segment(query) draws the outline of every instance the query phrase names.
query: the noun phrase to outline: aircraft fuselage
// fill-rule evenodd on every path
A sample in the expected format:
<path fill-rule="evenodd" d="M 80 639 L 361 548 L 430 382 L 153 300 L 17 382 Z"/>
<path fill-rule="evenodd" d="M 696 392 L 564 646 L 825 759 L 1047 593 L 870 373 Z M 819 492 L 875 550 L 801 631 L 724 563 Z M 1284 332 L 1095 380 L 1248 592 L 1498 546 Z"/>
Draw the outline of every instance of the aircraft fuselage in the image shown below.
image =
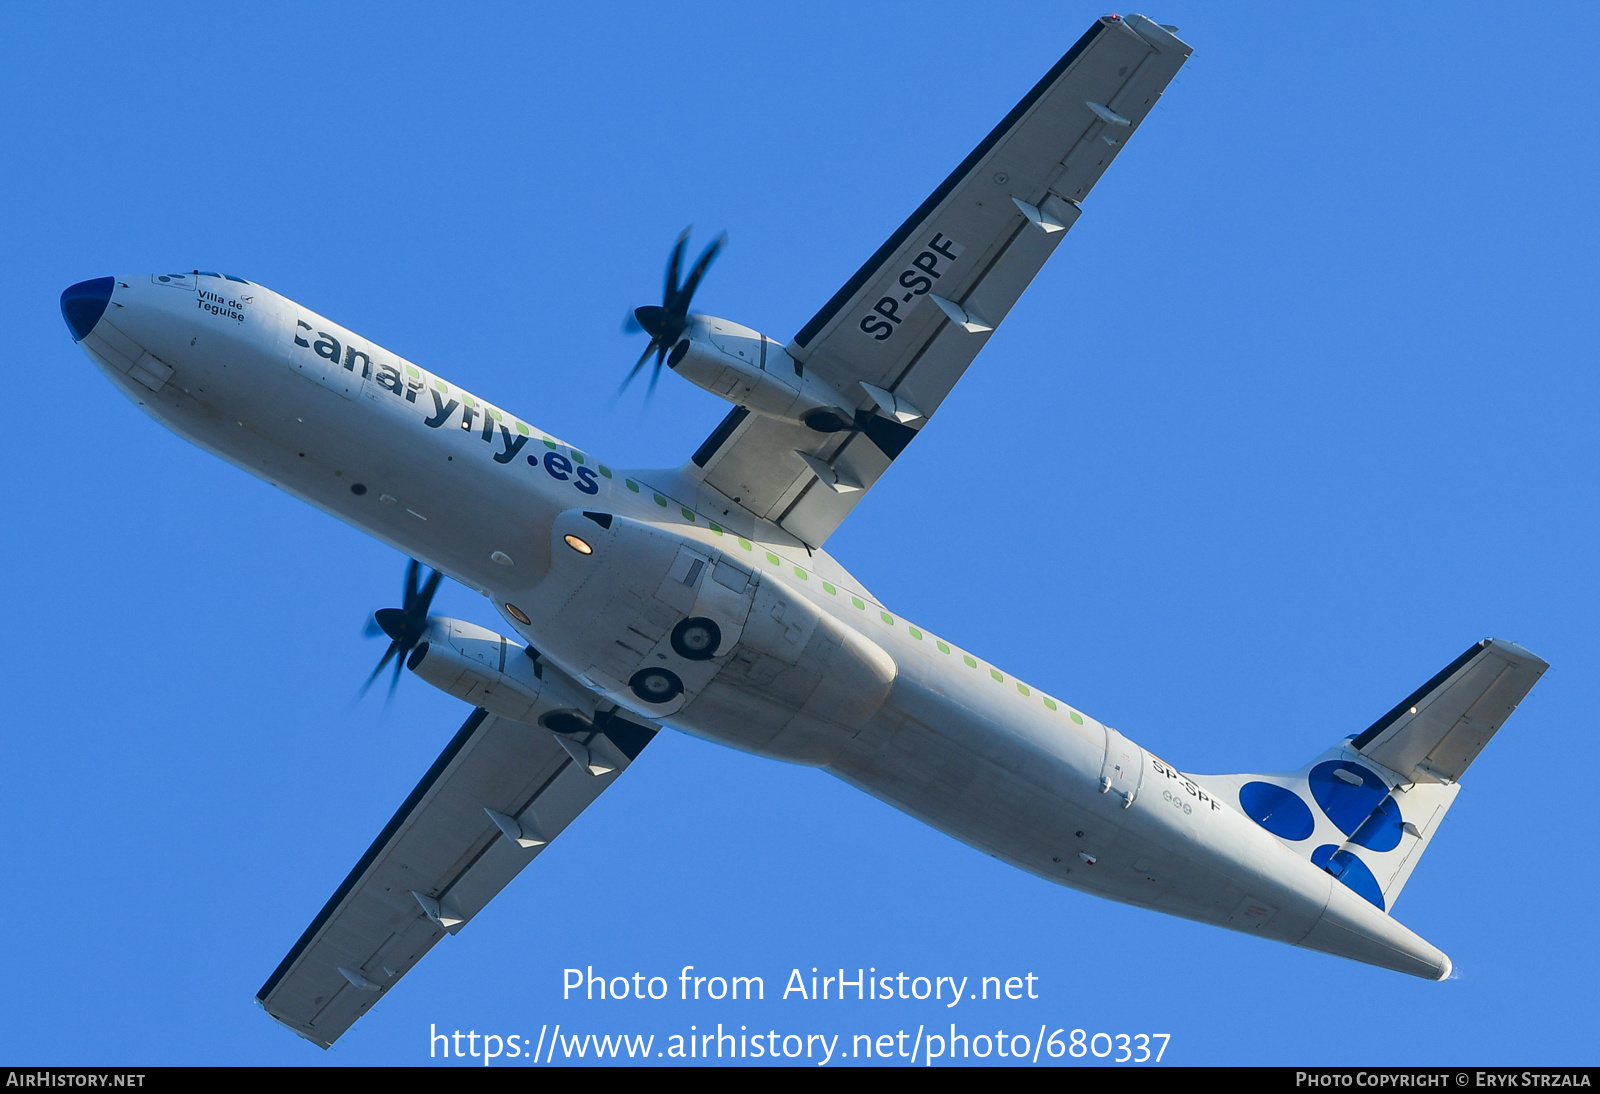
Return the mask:
<path fill-rule="evenodd" d="M 1432 978 L 1449 974 L 1449 958 L 1286 847 L 1240 811 L 1112 729 L 892 613 L 834 560 L 675 471 L 621 471 L 258 284 L 203 273 L 116 278 L 108 308 L 82 342 L 111 382 L 172 431 L 483 593 L 522 639 L 583 686 L 643 716 L 739 749 L 822 768 L 972 846 L 1047 879 L 1091 893 Z M 714 622 L 714 649 L 707 655 L 680 631 L 689 619 Z"/>

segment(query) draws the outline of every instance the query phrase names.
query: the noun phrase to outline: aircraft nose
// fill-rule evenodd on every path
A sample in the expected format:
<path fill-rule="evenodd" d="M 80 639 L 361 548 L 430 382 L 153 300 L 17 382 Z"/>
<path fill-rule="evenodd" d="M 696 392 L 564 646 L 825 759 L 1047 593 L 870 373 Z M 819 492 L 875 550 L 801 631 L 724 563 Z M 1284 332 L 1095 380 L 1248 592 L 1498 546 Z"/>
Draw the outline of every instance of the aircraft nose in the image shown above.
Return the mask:
<path fill-rule="evenodd" d="M 114 277 L 103 277 L 73 284 L 62 293 L 60 303 L 63 316 L 76 342 L 80 342 L 93 330 L 108 306 L 114 287 Z"/>

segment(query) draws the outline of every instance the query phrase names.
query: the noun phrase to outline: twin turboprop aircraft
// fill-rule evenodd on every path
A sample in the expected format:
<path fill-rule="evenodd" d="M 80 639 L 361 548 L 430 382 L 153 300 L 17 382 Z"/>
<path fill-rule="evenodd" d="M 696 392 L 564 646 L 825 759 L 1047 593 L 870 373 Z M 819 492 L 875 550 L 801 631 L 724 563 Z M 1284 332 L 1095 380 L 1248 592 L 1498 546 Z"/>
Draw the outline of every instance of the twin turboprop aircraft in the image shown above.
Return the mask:
<path fill-rule="evenodd" d="M 735 405 L 681 468 L 619 470 L 294 302 L 236 276 L 201 271 L 86 280 L 63 293 L 62 310 L 73 335 L 111 382 L 169 429 L 436 568 L 426 581 L 413 561 L 401 606 L 377 612 L 373 625 L 392 639 L 374 678 L 392 662 L 473 705 L 471 715 L 257 994 L 271 1016 L 318 1045 L 331 1045 L 445 935 L 456 933 L 638 758 L 664 724 L 776 759 L 818 766 L 973 846 L 1054 882 L 1114 899 L 1431 979 L 1449 975 L 1450 959 L 1388 914 L 1458 791 L 1460 776 L 1548 666 L 1506 641 L 1480 641 L 1369 728 L 1287 775 L 1189 776 L 1083 712 L 893 613 L 823 549 L 828 537 L 920 432 L 1081 213 L 1081 203 L 1192 52 L 1168 26 L 1110 14 L 1097 22 L 789 343 L 687 309 L 715 246 L 682 279 L 683 240 L 674 252 L 663 303 L 634 313 L 651 341 L 634 372 L 650 359 Z M 516 638 L 428 612 L 441 572 L 485 594 Z"/>

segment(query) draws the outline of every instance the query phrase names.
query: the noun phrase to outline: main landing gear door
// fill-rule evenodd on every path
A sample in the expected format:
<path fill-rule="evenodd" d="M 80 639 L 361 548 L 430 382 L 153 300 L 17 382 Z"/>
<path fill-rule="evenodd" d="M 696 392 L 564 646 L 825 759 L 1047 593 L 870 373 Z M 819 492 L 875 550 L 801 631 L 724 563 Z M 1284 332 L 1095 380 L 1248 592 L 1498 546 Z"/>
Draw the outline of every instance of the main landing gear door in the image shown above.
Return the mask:
<path fill-rule="evenodd" d="M 1106 746 L 1100 783 L 1101 793 L 1112 792 L 1122 796 L 1124 808 L 1132 805 L 1142 784 L 1144 769 L 1144 759 L 1143 750 L 1117 731 L 1106 725 Z"/>
<path fill-rule="evenodd" d="M 612 515 L 569 511 L 555 519 L 553 531 L 553 567 L 541 586 L 553 606 L 539 608 L 554 632 L 564 635 L 563 649 L 583 683 L 652 718 L 667 717 L 691 701 L 719 670 L 744 633 L 757 584 L 750 571 L 710 545 L 686 539 L 660 527 Z"/>
<path fill-rule="evenodd" d="M 721 631 L 721 642 L 717 652 L 726 654 L 739 642 L 752 605 L 756 583 L 753 573 L 745 567 L 713 550 L 706 562 L 706 580 L 702 581 L 692 612 L 694 616 L 710 618 L 718 624 Z"/>
<path fill-rule="evenodd" d="M 742 638 L 757 585 L 752 573 L 709 546 L 696 543 L 680 546 L 668 571 L 650 600 L 659 619 L 662 610 L 678 619 L 637 664 L 637 671 L 628 676 L 628 687 L 652 712 L 673 713 L 696 696 L 720 670 L 724 661 Z M 651 689 L 664 688 L 672 694 L 660 698 Z M 637 636 L 644 622 L 640 620 L 630 629 Z M 666 678 L 657 682 L 651 674 L 665 674 Z"/>

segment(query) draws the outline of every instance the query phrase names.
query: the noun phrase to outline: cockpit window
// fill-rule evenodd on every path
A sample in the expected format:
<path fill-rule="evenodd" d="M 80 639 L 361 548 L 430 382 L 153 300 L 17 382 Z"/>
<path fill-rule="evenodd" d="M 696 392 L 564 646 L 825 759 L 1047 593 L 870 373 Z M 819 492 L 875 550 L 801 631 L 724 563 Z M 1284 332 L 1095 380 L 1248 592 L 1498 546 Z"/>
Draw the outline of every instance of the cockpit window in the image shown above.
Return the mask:
<path fill-rule="evenodd" d="M 221 277 L 219 273 L 195 270 L 193 272 L 197 275 L 202 276 Z"/>
<path fill-rule="evenodd" d="M 226 279 L 243 284 L 252 284 L 244 279 L 231 275 L 223 275 Z"/>

